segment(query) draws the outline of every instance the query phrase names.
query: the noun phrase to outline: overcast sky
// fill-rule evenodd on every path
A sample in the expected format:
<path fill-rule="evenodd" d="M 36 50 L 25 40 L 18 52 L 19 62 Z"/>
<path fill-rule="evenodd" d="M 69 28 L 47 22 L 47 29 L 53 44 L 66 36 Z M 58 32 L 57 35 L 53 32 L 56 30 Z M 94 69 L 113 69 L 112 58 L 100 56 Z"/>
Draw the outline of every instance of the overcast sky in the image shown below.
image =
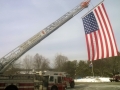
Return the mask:
<path fill-rule="evenodd" d="M 6 54 L 17 47 L 21 44 L 40 31 L 49 25 L 56 20 L 69 11 L 82 2 L 82 0 L 0 0 L 0 58 L 1 58 Z M 100 2 L 103 0 L 92 0 L 92 3 L 90 3 L 89 8 L 84 9 L 84 10 L 63 25 L 53 33 L 42 41 L 37 45 L 21 57 L 23 57 L 26 55 L 33 55 L 33 56 L 37 53 L 38 53 L 49 59 L 50 61 L 54 60 L 56 54 L 61 54 L 68 57 L 69 60 L 87 60 L 87 49 L 86 45 L 85 36 L 83 25 L 81 17 L 85 14 L 92 8 Z M 104 4 L 110 20 L 114 31 L 113 31 L 115 36 L 119 52 L 120 50 L 120 40 L 119 42 L 120 34 L 120 0 L 104 0 Z"/>

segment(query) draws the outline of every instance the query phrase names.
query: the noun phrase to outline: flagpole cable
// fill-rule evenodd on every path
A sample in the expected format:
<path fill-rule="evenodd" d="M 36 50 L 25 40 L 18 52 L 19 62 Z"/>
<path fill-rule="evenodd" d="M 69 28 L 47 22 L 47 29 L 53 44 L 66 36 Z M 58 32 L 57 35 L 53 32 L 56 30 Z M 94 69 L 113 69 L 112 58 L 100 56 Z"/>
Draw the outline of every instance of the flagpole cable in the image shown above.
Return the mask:
<path fill-rule="evenodd" d="M 90 2 L 93 8 L 95 6 L 93 5 L 92 0 L 90 1 L 92 2 Z"/>
<path fill-rule="evenodd" d="M 92 0 L 91 1 L 91 2 L 90 2 L 93 8 L 94 8 L 94 4 L 93 6 Z"/>
<path fill-rule="evenodd" d="M 89 12 L 89 7 L 87 7 L 88 9 Z"/>
<path fill-rule="evenodd" d="M 92 2 L 92 0 L 90 2 L 90 3 L 92 7 L 93 9 L 94 7 L 94 6 Z M 89 11 L 89 5 L 88 7 L 88 13 Z"/>
<path fill-rule="evenodd" d="M 102 1 L 93 8 L 83 16 L 80 18 L 83 18 L 95 8 L 105 0 Z"/>

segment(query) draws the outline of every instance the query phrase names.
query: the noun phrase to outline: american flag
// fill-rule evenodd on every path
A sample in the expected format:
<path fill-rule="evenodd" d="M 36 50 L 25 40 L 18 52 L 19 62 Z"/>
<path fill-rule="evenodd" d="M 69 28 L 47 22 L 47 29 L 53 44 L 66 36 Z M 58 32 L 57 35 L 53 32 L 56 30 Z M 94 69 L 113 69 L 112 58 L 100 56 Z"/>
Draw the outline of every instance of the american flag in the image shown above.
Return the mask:
<path fill-rule="evenodd" d="M 93 61 L 91 60 L 96 60 L 109 57 L 116 56 L 118 55 L 118 51 L 115 39 L 113 32 L 112 27 L 111 25 L 107 14 L 103 3 L 101 3 L 85 16 L 82 18 L 85 32 L 86 41 L 88 53 L 88 60 Z"/>

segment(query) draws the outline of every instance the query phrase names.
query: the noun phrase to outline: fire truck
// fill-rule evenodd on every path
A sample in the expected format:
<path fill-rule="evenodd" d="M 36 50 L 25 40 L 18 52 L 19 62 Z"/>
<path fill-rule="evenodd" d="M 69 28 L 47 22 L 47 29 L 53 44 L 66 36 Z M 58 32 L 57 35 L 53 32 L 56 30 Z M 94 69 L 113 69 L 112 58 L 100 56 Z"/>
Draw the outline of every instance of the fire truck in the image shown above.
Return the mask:
<path fill-rule="evenodd" d="M 120 80 L 120 74 L 115 74 L 111 79 L 110 77 L 110 81 L 112 82 L 116 81 L 114 82 L 119 82 Z"/>
<path fill-rule="evenodd" d="M 70 77 L 70 75 L 68 73 L 64 72 L 57 72 L 49 71 L 45 71 L 47 72 L 43 72 L 43 76 L 46 77 L 51 77 L 56 76 L 54 77 L 59 76 L 61 76 L 63 80 L 63 84 L 65 85 L 65 89 L 66 88 L 70 86 L 72 88 L 74 88 L 75 84 L 74 79 Z"/>
<path fill-rule="evenodd" d="M 12 63 L 16 61 L 18 59 L 29 50 L 32 48 L 48 36 L 53 32 L 59 28 L 61 26 L 72 18 L 77 14 L 87 7 L 88 7 L 90 0 L 84 0 L 83 2 L 71 10 L 54 22 L 52 23 L 48 26 L 42 30 L 19 46 L 4 56 L 0 59 L 0 90 L 36 90 L 38 86 L 38 90 L 41 83 L 41 79 L 39 79 L 43 76 L 38 75 L 40 76 L 34 75 L 20 75 L 22 74 L 9 76 L 4 75 L 4 72 L 10 67 Z M 54 90 L 60 90 L 65 89 L 64 86 L 65 86 L 63 82 L 62 81 L 62 76 L 60 80 L 60 76 L 56 76 L 56 79 L 53 79 L 56 81 L 52 82 L 51 80 L 52 85 L 53 84 L 53 82 L 55 87 L 50 87 L 50 85 L 49 87 L 46 83 L 47 89 Z M 58 88 L 61 87 L 62 89 Z M 45 81 L 44 79 L 43 81 Z M 58 82 L 58 86 L 57 84 Z"/>

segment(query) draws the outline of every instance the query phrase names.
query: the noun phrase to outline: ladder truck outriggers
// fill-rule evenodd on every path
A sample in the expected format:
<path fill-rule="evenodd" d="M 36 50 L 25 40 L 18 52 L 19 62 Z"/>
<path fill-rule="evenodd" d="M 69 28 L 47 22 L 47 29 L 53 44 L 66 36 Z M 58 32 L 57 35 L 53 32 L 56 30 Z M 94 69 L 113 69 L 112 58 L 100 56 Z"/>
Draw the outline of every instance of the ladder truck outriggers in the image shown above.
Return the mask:
<path fill-rule="evenodd" d="M 40 86 L 42 82 L 41 81 L 42 77 L 38 77 L 41 75 L 37 76 L 39 75 L 21 75 L 21 74 L 9 76 L 5 76 L 4 73 L 11 65 L 14 62 L 19 58 L 25 53 L 32 48 L 37 44 L 42 41 L 42 40 L 48 36 L 58 28 L 61 26 L 77 14 L 87 7 L 88 7 L 90 0 L 84 0 L 82 3 L 71 10 L 54 22 L 42 30 L 32 37 L 16 48 L 0 59 L 0 90 L 36 90 L 36 88 L 39 89 L 39 85 Z M 50 87 L 49 84 L 46 85 L 47 89 L 50 90 L 64 90 L 65 88 L 65 84 L 64 86 L 62 78 L 60 75 L 59 77 L 55 79 L 57 80 L 54 83 L 53 81 L 54 85 Z M 57 81 L 62 80 L 59 82 Z M 54 87 L 55 85 L 55 89 Z"/>

